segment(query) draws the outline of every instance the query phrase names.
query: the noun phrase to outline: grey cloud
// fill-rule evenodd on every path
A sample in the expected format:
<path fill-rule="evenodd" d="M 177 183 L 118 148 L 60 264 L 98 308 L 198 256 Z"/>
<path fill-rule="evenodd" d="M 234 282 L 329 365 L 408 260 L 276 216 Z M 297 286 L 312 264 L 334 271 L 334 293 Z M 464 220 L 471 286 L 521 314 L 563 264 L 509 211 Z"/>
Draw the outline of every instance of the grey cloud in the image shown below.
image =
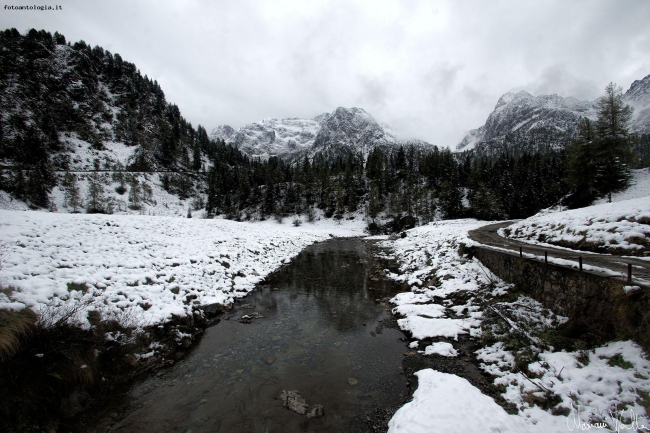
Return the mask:
<path fill-rule="evenodd" d="M 535 95 L 555 93 L 564 96 L 571 96 L 580 99 L 586 99 L 591 100 L 598 96 L 602 90 L 595 82 L 585 79 L 576 77 L 572 73 L 568 71 L 566 65 L 554 65 L 543 70 L 538 79 L 528 85 L 527 87 L 531 93 Z"/>
<path fill-rule="evenodd" d="M 373 106 L 379 106 L 383 105 L 387 102 L 388 94 L 388 88 L 389 84 L 387 80 L 376 77 L 360 77 L 358 81 L 361 89 L 359 98 L 362 103 L 367 103 Z"/>

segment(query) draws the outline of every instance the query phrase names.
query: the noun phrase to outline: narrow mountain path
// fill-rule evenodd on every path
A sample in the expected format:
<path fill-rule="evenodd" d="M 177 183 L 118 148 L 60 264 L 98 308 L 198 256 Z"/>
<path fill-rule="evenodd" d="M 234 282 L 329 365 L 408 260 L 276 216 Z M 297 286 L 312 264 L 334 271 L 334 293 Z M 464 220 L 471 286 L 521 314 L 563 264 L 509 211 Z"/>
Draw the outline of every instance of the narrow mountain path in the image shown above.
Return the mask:
<path fill-rule="evenodd" d="M 606 274 L 616 277 L 626 279 L 628 270 L 628 264 L 632 264 L 632 283 L 650 286 L 650 260 L 626 256 L 619 256 L 553 247 L 522 242 L 502 237 L 496 232 L 500 229 L 509 226 L 514 221 L 508 221 L 488 225 L 468 232 L 470 238 L 488 248 L 511 251 L 517 254 L 521 251 L 524 257 L 544 261 L 546 253 L 550 262 L 557 265 L 575 268 L 579 267 L 579 257 L 582 257 L 584 271 L 601 275 Z"/>

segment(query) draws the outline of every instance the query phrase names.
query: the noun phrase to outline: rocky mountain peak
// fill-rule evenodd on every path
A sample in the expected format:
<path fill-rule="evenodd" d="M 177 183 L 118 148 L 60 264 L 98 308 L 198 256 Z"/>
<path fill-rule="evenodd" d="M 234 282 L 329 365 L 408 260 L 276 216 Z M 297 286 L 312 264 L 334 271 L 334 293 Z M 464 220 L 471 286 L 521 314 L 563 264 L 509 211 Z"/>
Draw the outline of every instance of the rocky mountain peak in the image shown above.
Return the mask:
<path fill-rule="evenodd" d="M 332 151 L 335 147 L 337 151 L 346 153 L 351 150 L 360 150 L 365 154 L 369 149 L 378 145 L 385 145 L 387 142 L 383 128 L 377 123 L 373 117 L 364 110 L 360 108 L 350 108 L 338 107 L 335 111 L 331 113 L 323 123 L 316 137 L 313 145 L 315 149 L 325 149 Z"/>
<path fill-rule="evenodd" d="M 556 148 L 563 146 L 567 141 L 567 137 L 572 133 L 580 117 L 595 117 L 594 103 L 589 101 L 580 101 L 574 98 L 564 98 L 556 94 L 534 96 L 523 90 L 516 93 L 506 93 L 498 101 L 493 112 L 488 116 L 485 125 L 468 133 L 457 147 L 459 151 L 477 148 L 479 152 L 492 153 L 506 147 L 518 147 L 522 150 L 535 151 L 539 149 Z"/>
<path fill-rule="evenodd" d="M 212 137 L 223 139 L 249 155 L 263 158 L 276 156 L 289 160 L 295 160 L 304 156 L 313 157 L 320 153 L 329 159 L 347 155 L 348 152 L 361 152 L 365 155 L 372 149 L 379 146 L 385 148 L 395 147 L 404 144 L 413 144 L 421 146 L 431 146 L 427 143 L 402 140 L 399 134 L 386 125 L 380 125 L 371 115 L 361 108 L 338 107 L 333 112 L 320 114 L 311 119 L 290 118 L 279 120 L 270 118 L 243 126 L 235 131 L 226 124 L 213 129 Z"/>
<path fill-rule="evenodd" d="M 484 125 L 469 132 L 457 146 L 456 150 L 461 151 L 475 149 L 480 153 L 491 154 L 507 149 L 518 151 L 533 151 L 564 147 L 571 139 L 581 117 L 597 119 L 596 101 L 579 100 L 573 97 L 563 97 L 556 94 L 534 96 L 524 90 L 517 93 L 505 93 L 498 101 L 493 111 L 488 117 Z M 624 101 L 634 109 L 631 125 L 631 131 L 642 133 L 650 133 L 650 74 L 641 80 L 634 81 L 624 96 Z"/>
<path fill-rule="evenodd" d="M 231 126 L 227 125 L 221 125 L 215 128 L 214 128 L 210 136 L 215 139 L 218 139 L 226 141 L 230 139 L 234 135 L 235 131 Z"/>
<path fill-rule="evenodd" d="M 319 115 L 317 115 L 312 119 L 320 124 L 323 124 L 328 118 L 330 114 L 328 113 L 323 113 Z"/>
<path fill-rule="evenodd" d="M 635 80 L 627 91 L 624 96 L 625 99 L 628 103 L 633 102 L 641 102 L 644 106 L 650 104 L 650 75 L 648 75 L 641 80 Z"/>
<path fill-rule="evenodd" d="M 508 92 L 501 96 L 498 101 L 494 109 L 495 111 L 499 108 L 507 104 L 514 99 L 515 95 L 516 94 L 512 93 Z"/>
<path fill-rule="evenodd" d="M 624 99 L 634 110 L 632 119 L 631 128 L 633 131 L 645 134 L 650 134 L 650 75 L 648 75 L 641 80 L 635 80 L 625 94 Z"/>

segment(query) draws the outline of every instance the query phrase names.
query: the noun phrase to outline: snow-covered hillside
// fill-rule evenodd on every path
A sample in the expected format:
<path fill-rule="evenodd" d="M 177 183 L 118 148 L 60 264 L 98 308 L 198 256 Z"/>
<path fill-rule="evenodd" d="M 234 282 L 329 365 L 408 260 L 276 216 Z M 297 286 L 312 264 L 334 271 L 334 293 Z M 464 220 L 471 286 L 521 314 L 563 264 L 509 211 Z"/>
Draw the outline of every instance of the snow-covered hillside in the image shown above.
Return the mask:
<path fill-rule="evenodd" d="M 32 29 L 21 35 L 15 28 L 0 32 L 0 64 L 5 65 L 0 83 L 0 129 L 2 137 L 0 148 L 0 189 L 36 208 L 50 207 L 65 211 L 60 192 L 65 173 L 76 176 L 81 200 L 85 202 L 88 178 L 98 173 L 94 183 L 104 188 L 103 194 L 94 194 L 93 203 L 102 201 L 102 208 L 94 207 L 93 211 L 116 212 L 150 212 L 157 202 L 168 203 L 174 200 L 169 194 L 156 194 L 156 186 L 162 184 L 163 174 L 144 177 L 133 172 L 165 173 L 166 189 L 178 197 L 196 197 L 206 184 L 200 171 L 207 171 L 214 160 L 214 146 L 203 127 L 198 125 L 196 129 L 182 117 L 178 107 L 167 102 L 163 90 L 157 82 L 141 74 L 135 65 L 98 46 L 92 47 L 82 41 L 70 44 L 62 34 Z M 122 193 L 130 192 L 135 179 L 144 190 L 142 195 L 136 186 L 135 203 L 114 192 L 118 181 Z M 21 208 L 5 194 L 0 208 Z M 174 214 L 166 208 L 155 213 Z M 37 58 L 38 69 L 36 74 L 33 63 Z M 59 184 L 59 191 L 51 191 L 55 184 Z M 77 202 L 75 208 L 86 208 Z M 146 199 L 144 205 L 138 194 Z"/>
<path fill-rule="evenodd" d="M 118 172 L 132 162 L 136 147 L 119 142 L 107 142 L 101 150 L 96 149 L 88 142 L 79 138 L 74 134 L 62 134 L 62 144 L 71 157 L 68 164 L 68 172 L 74 175 L 79 194 L 79 203 L 76 207 L 70 204 L 64 184 L 64 171 L 57 171 L 57 184 L 49 195 L 50 201 L 49 210 L 64 213 L 85 212 L 89 193 L 90 180 L 95 174 L 102 189 L 100 200 L 109 213 L 126 215 L 141 215 L 186 216 L 189 210 L 199 216 L 203 213 L 194 211 L 200 207 L 195 197 L 184 199 L 163 189 L 161 178 L 164 173 Z M 0 209 L 9 210 L 29 210 L 28 204 L 6 192 L 0 190 Z M 135 184 L 138 192 L 134 197 L 130 192 Z M 125 190 L 119 190 L 121 185 Z M 101 171 L 93 173 L 97 169 Z"/>
<path fill-rule="evenodd" d="M 627 255 L 648 255 L 650 251 L 650 201 L 648 197 L 613 203 L 607 203 L 584 208 L 536 216 L 527 219 L 516 223 L 502 230 L 503 235 L 515 239 L 537 243 L 557 245 L 582 250 L 604 252 Z"/>
<path fill-rule="evenodd" d="M 340 226 L 326 221 L 294 227 L 288 222 L 239 223 L 225 220 L 191 219 L 164 217 L 105 215 L 75 215 L 25 211 L 0 211 L 0 244 L 3 250 L 2 267 L 0 271 L 0 308 L 21 309 L 27 307 L 38 310 L 44 307 L 89 302 L 83 317 L 77 317 L 78 323 L 85 324 L 87 311 L 100 311 L 103 317 L 119 317 L 125 313 L 136 318 L 139 326 L 150 325 L 166 321 L 173 315 L 183 316 L 191 313 L 192 307 L 212 303 L 231 304 L 234 299 L 243 297 L 266 275 L 297 255 L 306 245 L 335 236 L 360 235 L 364 226 L 362 221 L 352 221 Z"/>
<path fill-rule="evenodd" d="M 646 169 L 633 171 L 631 186 L 625 191 L 613 195 L 611 204 L 602 199 L 595 205 L 579 209 L 556 212 L 544 212 L 516 223 L 500 231 L 500 235 L 528 242 L 543 244 L 550 244 L 582 250 L 605 252 L 616 254 L 646 256 L 650 254 L 650 172 Z"/>

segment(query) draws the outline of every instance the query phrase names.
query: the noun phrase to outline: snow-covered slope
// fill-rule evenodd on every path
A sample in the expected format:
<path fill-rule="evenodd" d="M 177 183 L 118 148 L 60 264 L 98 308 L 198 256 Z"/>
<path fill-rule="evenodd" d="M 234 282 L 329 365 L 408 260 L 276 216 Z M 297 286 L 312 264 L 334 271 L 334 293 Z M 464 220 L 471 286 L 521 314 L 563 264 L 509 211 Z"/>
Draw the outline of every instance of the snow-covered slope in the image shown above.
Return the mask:
<path fill-rule="evenodd" d="M 556 95 L 547 95 L 533 96 L 523 90 L 516 94 L 506 93 L 499 100 L 483 126 L 470 131 L 456 147 L 457 152 L 475 149 L 480 153 L 490 154 L 505 149 L 520 151 L 529 151 L 544 150 L 564 147 L 572 138 L 578 122 L 581 117 L 597 119 L 596 101 L 581 101 L 571 97 L 566 98 Z M 650 74 L 641 80 L 634 81 L 629 89 L 624 95 L 624 101 L 635 109 L 631 125 L 631 131 L 642 133 L 650 133 Z"/>
<path fill-rule="evenodd" d="M 164 185 L 179 197 L 197 196 L 204 188 L 204 178 L 197 174 L 201 168 L 209 169 L 207 150 L 210 146 L 206 130 L 200 126 L 195 129 L 182 117 L 178 107 L 167 102 L 163 90 L 157 82 L 141 74 L 137 66 L 97 46 L 93 48 L 84 42 L 66 43 L 65 36 L 32 29 L 22 36 L 15 28 L 0 32 L 0 62 L 3 71 L 0 81 L 0 188 L 9 205 L 0 199 L 0 208 L 20 208 L 17 198 L 34 207 L 63 209 L 63 200 L 49 199 L 56 183 L 60 192 L 66 174 L 75 175 L 83 202 L 86 198 L 87 181 L 93 171 L 100 175 L 101 185 L 108 193 L 96 195 L 94 202 L 103 202 L 105 212 L 125 208 L 133 178 L 155 190 L 162 182 L 163 176 L 153 175 L 146 179 L 136 172 L 166 172 Z M 148 196 L 149 205 L 155 201 L 168 201 L 169 197 Z M 121 194 L 113 194 L 116 184 L 109 177 L 119 178 Z M 175 189 L 181 178 L 183 191 Z M 144 211 L 139 202 L 131 207 Z M 34 62 L 38 63 L 38 72 L 34 70 Z M 86 207 L 79 203 L 77 209 Z"/>
<path fill-rule="evenodd" d="M 607 203 L 584 208 L 536 216 L 520 221 L 505 229 L 503 233 L 515 239 L 545 243 L 583 250 L 629 255 L 645 255 L 650 252 L 650 198 L 646 197 L 614 203 Z"/>
<path fill-rule="evenodd" d="M 361 108 L 349 108 L 339 107 L 331 113 L 324 113 L 312 119 L 289 118 L 280 120 L 270 118 L 254 123 L 248 124 L 235 131 L 228 125 L 221 125 L 213 130 L 211 137 L 221 139 L 251 156 L 266 158 L 273 156 L 277 156 L 286 160 L 293 160 L 305 156 L 312 158 L 319 153 L 329 158 L 345 155 L 351 151 L 367 154 L 376 147 L 388 149 L 403 145 L 432 146 L 420 140 L 406 140 L 388 126 L 377 122 L 371 115 Z"/>
<path fill-rule="evenodd" d="M 110 171 L 119 166 L 121 170 L 132 161 L 137 148 L 118 142 L 106 142 L 101 150 L 96 149 L 89 142 L 78 138 L 76 134 L 63 133 L 61 141 L 67 156 L 67 166 L 70 173 L 74 175 L 79 194 L 79 205 L 75 207 L 70 204 L 64 184 L 64 172 L 57 172 L 57 185 L 53 187 L 49 196 L 49 210 L 64 213 L 85 212 L 87 207 L 91 180 L 96 173 L 91 172 L 98 166 L 100 171 L 97 175 L 98 183 L 101 187 L 100 200 L 107 212 L 118 214 L 169 216 L 187 216 L 189 210 L 195 217 L 204 215 L 198 209 L 201 202 L 195 197 L 203 197 L 198 191 L 194 196 L 182 198 L 165 190 L 162 185 L 162 173 L 128 172 L 119 173 Z M 23 200 L 18 199 L 6 191 L 0 191 L 0 210 L 27 210 L 31 207 Z M 134 186 L 141 192 L 135 196 L 131 192 Z M 120 195 L 120 186 L 126 187 Z"/>
<path fill-rule="evenodd" d="M 556 245 L 583 250 L 629 255 L 648 255 L 650 250 L 650 174 L 647 169 L 633 171 L 632 186 L 625 191 L 612 196 L 613 203 L 606 203 L 602 199 L 599 204 L 579 209 L 548 213 L 542 213 L 516 223 L 500 231 L 501 235 L 528 242 Z"/>

